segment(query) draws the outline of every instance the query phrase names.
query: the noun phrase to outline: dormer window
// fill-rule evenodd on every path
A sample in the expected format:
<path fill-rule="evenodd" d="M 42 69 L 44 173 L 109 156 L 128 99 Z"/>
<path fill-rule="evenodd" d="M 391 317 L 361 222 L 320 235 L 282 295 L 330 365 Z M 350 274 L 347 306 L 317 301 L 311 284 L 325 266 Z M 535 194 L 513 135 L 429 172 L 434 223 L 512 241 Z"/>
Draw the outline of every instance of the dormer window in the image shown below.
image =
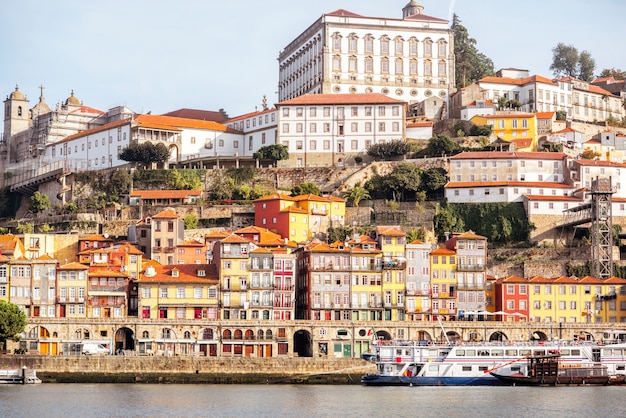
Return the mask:
<path fill-rule="evenodd" d="M 174 269 L 170 272 L 172 272 L 172 277 L 179 277 L 179 271 L 178 269 Z"/>
<path fill-rule="evenodd" d="M 206 275 L 205 270 L 198 270 L 197 273 L 198 277 L 205 277 Z"/>

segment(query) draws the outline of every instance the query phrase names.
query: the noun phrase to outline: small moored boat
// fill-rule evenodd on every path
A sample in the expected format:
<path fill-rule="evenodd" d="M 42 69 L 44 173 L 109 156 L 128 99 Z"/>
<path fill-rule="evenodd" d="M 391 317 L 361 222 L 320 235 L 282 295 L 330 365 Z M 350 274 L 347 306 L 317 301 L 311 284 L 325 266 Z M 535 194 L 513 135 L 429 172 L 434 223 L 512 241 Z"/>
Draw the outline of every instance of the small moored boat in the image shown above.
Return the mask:
<path fill-rule="evenodd" d="M 570 364 L 564 365 L 560 363 L 560 353 L 551 353 L 553 354 L 530 356 L 528 358 L 528 365 L 526 369 L 526 374 L 522 373 L 508 374 L 500 374 L 491 370 L 490 374 L 503 382 L 514 385 L 533 386 L 559 386 L 582 385 L 611 385 L 624 384 L 626 376 L 622 375 L 617 376 L 609 374 L 605 365 L 597 364 Z"/>
<path fill-rule="evenodd" d="M 30 370 L 25 367 L 20 370 L 16 369 L 0 370 L 0 384 L 37 384 L 43 382 L 37 376 L 35 370 Z"/>

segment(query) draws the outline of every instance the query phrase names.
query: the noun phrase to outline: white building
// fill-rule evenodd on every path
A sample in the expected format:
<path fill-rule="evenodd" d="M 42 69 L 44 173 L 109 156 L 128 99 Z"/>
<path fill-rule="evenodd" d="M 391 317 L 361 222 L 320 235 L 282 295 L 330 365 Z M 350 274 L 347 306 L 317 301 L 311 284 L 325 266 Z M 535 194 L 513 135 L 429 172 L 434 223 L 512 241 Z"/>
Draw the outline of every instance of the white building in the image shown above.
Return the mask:
<path fill-rule="evenodd" d="M 402 18 L 374 17 L 363 16 L 341 9 L 323 15 L 285 47 L 279 55 L 279 74 L 278 97 L 281 102 L 309 93 L 323 94 L 354 93 L 382 93 L 392 98 L 410 103 L 420 102 L 429 97 L 438 96 L 446 100 L 455 81 L 453 37 L 448 21 L 422 14 L 423 8 L 416 0 L 412 0 L 403 8 Z"/>
<path fill-rule="evenodd" d="M 420 320 L 424 318 L 422 315 L 430 310 L 430 252 L 434 249 L 433 245 L 416 240 L 406 244 L 406 312 L 408 320 Z"/>
<path fill-rule="evenodd" d="M 450 203 L 474 203 L 521 202 L 523 194 L 530 194 L 560 196 L 569 195 L 576 187 L 565 181 L 566 154 L 560 153 L 532 152 L 465 152 L 450 158 L 449 171 L 450 180 L 445 187 L 445 196 Z"/>
<path fill-rule="evenodd" d="M 307 94 L 277 104 L 278 118 L 278 142 L 288 148 L 290 158 L 286 165 L 301 167 L 326 166 L 345 162 L 347 158 L 365 154 L 371 145 L 405 138 L 406 112 L 406 103 L 379 93 L 363 94 Z"/>

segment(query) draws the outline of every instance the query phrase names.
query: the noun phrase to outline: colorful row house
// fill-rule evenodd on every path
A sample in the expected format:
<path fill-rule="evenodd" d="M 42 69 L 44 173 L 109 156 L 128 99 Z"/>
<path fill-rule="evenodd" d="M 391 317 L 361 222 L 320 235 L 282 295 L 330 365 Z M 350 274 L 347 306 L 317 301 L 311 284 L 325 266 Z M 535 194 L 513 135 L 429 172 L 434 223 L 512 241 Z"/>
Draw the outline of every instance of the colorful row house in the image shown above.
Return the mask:
<path fill-rule="evenodd" d="M 612 277 L 605 280 L 587 276 L 581 278 L 567 277 L 547 278 L 543 277 L 523 278 L 515 276 L 494 280 L 496 320 L 513 321 L 547 322 L 568 323 L 583 323 L 622 322 L 626 321 L 626 279 Z"/>

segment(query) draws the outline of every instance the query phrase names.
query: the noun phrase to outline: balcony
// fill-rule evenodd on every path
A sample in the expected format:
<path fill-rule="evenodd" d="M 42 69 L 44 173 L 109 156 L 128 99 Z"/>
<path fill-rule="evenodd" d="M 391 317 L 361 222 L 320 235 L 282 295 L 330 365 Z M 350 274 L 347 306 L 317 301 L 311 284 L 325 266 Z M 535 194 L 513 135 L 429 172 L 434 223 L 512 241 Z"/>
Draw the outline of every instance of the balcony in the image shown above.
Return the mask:
<path fill-rule="evenodd" d="M 456 269 L 461 272 L 472 272 L 485 271 L 486 269 L 485 265 L 483 264 L 457 264 Z"/>
<path fill-rule="evenodd" d="M 158 246 L 154 246 L 152 249 L 153 254 L 154 253 L 163 251 L 162 250 L 162 247 Z"/>
<path fill-rule="evenodd" d="M 314 271 L 348 271 L 352 269 L 348 266 L 342 267 L 339 265 L 335 265 L 332 263 L 328 263 L 323 265 L 321 264 L 317 264 L 311 265 L 311 270 Z"/>
<path fill-rule="evenodd" d="M 383 270 L 382 269 L 382 265 L 379 263 L 368 263 L 365 265 L 353 265 L 351 269 L 353 271 L 374 271 L 374 272 Z"/>
<path fill-rule="evenodd" d="M 284 284 L 277 284 L 275 285 L 274 286 L 274 290 L 283 291 L 292 291 L 296 288 L 295 287 L 294 285 Z"/>
<path fill-rule="evenodd" d="M 384 260 L 383 263 L 383 269 L 387 270 L 390 269 L 404 270 L 406 267 L 406 260 L 402 259 L 391 258 L 393 259 Z"/>
<path fill-rule="evenodd" d="M 485 284 L 483 283 L 458 283 L 457 286 L 458 290 L 485 290 Z"/>
<path fill-rule="evenodd" d="M 175 251 L 175 247 L 165 247 L 164 250 L 165 253 L 174 253 Z"/>

